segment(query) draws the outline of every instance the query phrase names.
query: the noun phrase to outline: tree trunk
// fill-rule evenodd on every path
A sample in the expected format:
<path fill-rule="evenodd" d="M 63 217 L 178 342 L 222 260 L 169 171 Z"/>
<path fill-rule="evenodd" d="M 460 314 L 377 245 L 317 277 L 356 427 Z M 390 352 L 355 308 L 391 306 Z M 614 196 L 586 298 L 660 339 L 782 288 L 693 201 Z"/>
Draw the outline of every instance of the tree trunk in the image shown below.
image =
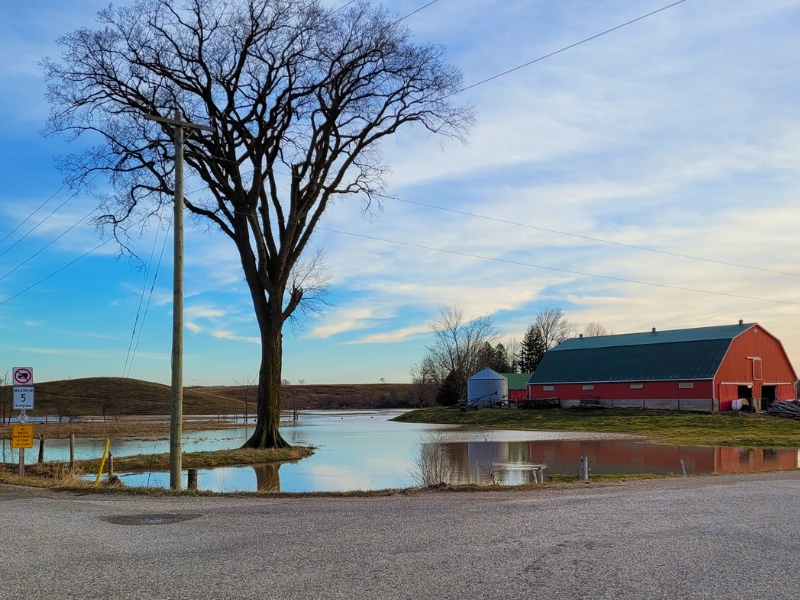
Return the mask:
<path fill-rule="evenodd" d="M 282 329 L 280 325 L 276 327 L 266 327 L 261 336 L 262 342 L 262 354 L 257 393 L 257 417 L 254 433 L 242 447 L 257 448 L 283 448 L 291 446 L 282 437 L 279 431 L 280 415 L 280 399 L 282 356 Z"/>

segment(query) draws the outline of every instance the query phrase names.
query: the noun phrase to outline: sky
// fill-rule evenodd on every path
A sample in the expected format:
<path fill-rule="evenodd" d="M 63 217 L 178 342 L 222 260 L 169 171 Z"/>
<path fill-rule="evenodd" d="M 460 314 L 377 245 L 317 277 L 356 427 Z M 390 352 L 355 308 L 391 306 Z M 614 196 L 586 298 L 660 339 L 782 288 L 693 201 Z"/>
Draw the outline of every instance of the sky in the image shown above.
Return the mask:
<path fill-rule="evenodd" d="M 360 199 L 341 201 L 328 210 L 311 244 L 325 251 L 331 275 L 330 305 L 324 314 L 285 329 L 283 376 L 295 384 L 405 382 L 433 339 L 428 327 L 441 306 L 459 305 L 467 316 L 491 315 L 506 342 L 520 339 L 540 308 L 560 308 L 579 329 L 594 321 L 617 333 L 756 322 L 781 339 L 793 363 L 800 366 L 800 101 L 799 58 L 800 0 L 688 0 L 674 7 L 462 93 L 459 99 L 474 106 L 478 115 L 467 144 L 441 141 L 413 128 L 382 144 L 382 156 L 390 166 L 389 199 L 381 210 L 365 214 Z M 123 375 L 168 384 L 170 376 L 172 258 L 164 229 L 152 229 L 135 242 L 147 268 L 119 256 L 113 241 L 105 244 L 86 216 L 96 207 L 94 198 L 65 190 L 54 157 L 71 151 L 65 140 L 41 136 L 49 110 L 40 59 L 60 56 L 57 37 L 80 27 L 91 27 L 102 2 L 90 0 L 34 1 L 0 4 L 0 358 L 0 370 L 30 365 L 37 381 Z M 417 42 L 443 44 L 468 86 L 669 5 L 670 0 L 439 0 L 405 20 Z M 259 367 L 258 331 L 233 245 L 220 234 L 188 219 L 186 228 L 185 385 L 229 385 L 250 379 Z M 425 0 L 391 0 L 384 5 L 400 17 L 426 4 Z"/>

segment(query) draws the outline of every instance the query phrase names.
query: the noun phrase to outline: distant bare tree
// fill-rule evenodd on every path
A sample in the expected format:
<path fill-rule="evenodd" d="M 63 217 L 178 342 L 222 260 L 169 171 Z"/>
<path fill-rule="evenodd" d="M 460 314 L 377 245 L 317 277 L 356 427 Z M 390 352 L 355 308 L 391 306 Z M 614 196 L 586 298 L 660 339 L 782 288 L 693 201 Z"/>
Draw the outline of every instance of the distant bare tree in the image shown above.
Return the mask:
<path fill-rule="evenodd" d="M 560 308 L 543 308 L 537 312 L 534 322 L 534 326 L 539 330 L 547 351 L 567 339 L 575 336 L 576 326 L 568 321 L 567 317 L 563 313 Z"/>
<path fill-rule="evenodd" d="M 516 338 L 512 338 L 508 341 L 506 346 L 510 361 L 511 373 L 520 373 L 520 366 L 518 356 L 520 348 L 520 345 Z"/>
<path fill-rule="evenodd" d="M 12 403 L 12 388 L 10 384 L 10 375 L 7 369 L 0 372 L 0 424 L 6 422 L 10 423 L 11 419 Z"/>
<path fill-rule="evenodd" d="M 423 360 L 419 365 L 413 365 L 410 371 L 413 398 L 420 407 L 433 405 L 436 396 L 437 386 L 433 371 L 429 363 L 430 361 Z"/>
<path fill-rule="evenodd" d="M 245 424 L 246 426 L 249 416 L 249 406 L 251 401 L 255 399 L 256 395 L 256 389 L 257 377 L 253 372 L 239 379 L 234 378 L 234 384 L 240 388 L 241 396 L 245 403 Z"/>
<path fill-rule="evenodd" d="M 599 323 L 595 322 L 589 322 L 585 327 L 583 333 L 584 337 L 595 337 L 609 335 L 613 335 L 614 332 L 607 330 L 604 326 Z"/>
<path fill-rule="evenodd" d="M 460 398 L 466 398 L 467 386 L 467 378 L 479 370 L 480 366 L 481 352 L 485 345 L 494 343 L 500 336 L 490 316 L 479 316 L 469 320 L 465 319 L 463 310 L 457 306 L 443 306 L 439 308 L 440 318 L 430 323 L 428 328 L 434 333 L 435 339 L 434 343 L 426 347 L 427 354 L 422 365 L 440 388 L 451 373 L 454 386 Z"/>

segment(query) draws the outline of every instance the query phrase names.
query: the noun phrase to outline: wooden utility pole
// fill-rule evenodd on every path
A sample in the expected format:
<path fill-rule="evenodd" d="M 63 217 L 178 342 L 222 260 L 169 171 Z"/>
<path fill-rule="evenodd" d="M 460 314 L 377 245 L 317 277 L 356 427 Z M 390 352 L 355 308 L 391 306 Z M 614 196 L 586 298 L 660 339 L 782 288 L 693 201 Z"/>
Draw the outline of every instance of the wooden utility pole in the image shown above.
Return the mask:
<path fill-rule="evenodd" d="M 182 454 L 182 429 L 183 375 L 182 371 L 183 345 L 183 277 L 184 255 L 183 211 L 184 189 L 183 156 L 183 128 L 186 127 L 214 132 L 213 128 L 182 120 L 180 110 L 175 108 L 174 119 L 145 115 L 146 119 L 174 125 L 175 165 L 174 213 L 173 222 L 174 244 L 173 301 L 173 326 L 171 368 L 170 472 L 170 489 L 181 490 Z"/>

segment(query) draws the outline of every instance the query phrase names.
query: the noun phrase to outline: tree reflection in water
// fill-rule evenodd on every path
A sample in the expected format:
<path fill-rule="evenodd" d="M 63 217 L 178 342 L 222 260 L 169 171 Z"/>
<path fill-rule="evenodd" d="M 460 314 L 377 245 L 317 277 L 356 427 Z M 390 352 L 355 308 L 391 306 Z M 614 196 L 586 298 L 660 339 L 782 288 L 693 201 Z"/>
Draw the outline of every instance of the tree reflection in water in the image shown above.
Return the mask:
<path fill-rule="evenodd" d="M 280 492 L 280 485 L 279 470 L 282 463 L 267 463 L 269 464 L 255 465 L 252 466 L 255 472 L 258 491 L 267 492 Z"/>

